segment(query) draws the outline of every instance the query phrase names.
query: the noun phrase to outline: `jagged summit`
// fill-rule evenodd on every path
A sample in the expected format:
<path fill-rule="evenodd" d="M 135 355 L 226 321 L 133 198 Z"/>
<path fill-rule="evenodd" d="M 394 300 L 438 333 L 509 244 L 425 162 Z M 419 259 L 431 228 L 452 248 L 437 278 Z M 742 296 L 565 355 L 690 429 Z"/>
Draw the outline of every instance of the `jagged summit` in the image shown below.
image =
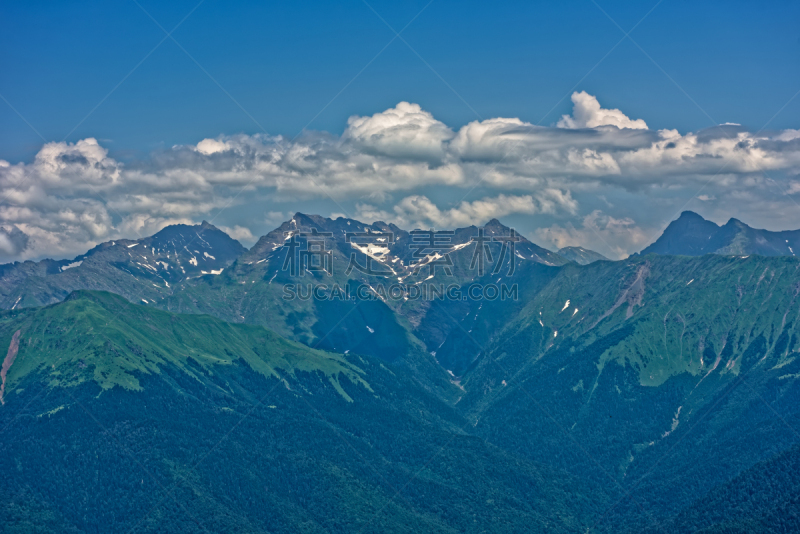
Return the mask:
<path fill-rule="evenodd" d="M 199 226 L 204 229 L 215 230 L 216 230 L 219 229 L 209 222 L 205 220 L 203 220 Z"/>
<path fill-rule="evenodd" d="M 652 244 L 641 251 L 641 255 L 651 254 L 696 256 L 705 254 L 742 255 L 756 254 L 766 256 L 794 256 L 796 250 L 800 250 L 800 230 L 777 232 L 753 228 L 736 218 L 730 218 L 725 225 L 720 226 L 691 211 L 683 211 L 678 219 L 670 223 L 660 237 Z"/>
<path fill-rule="evenodd" d="M 505 226 L 502 222 L 495 218 L 493 218 L 484 225 L 484 228 L 496 228 L 507 229 L 510 227 Z"/>
<path fill-rule="evenodd" d="M 342 217 L 334 219 L 297 212 L 293 217 L 262 237 L 258 241 L 241 259 L 241 263 L 256 262 L 268 256 L 279 248 L 291 233 L 328 232 L 332 234 L 331 238 L 343 252 L 350 249 L 350 244 L 346 242 L 347 235 L 357 232 L 392 233 L 393 244 L 386 242 L 390 253 L 384 258 L 390 261 L 395 258 L 402 260 L 403 264 L 408 265 L 413 253 L 411 233 L 416 232 L 426 232 L 429 228 L 420 228 L 409 231 L 401 228 L 394 224 L 377 221 L 371 224 L 353 219 Z M 446 239 L 452 247 L 462 248 L 471 244 L 473 239 L 478 237 L 481 229 L 488 238 L 512 235 L 512 229 L 495 218 L 480 227 L 475 225 L 451 230 L 441 230 L 453 234 Z M 565 259 L 554 253 L 533 243 L 519 233 L 513 232 L 518 239 L 515 246 L 519 260 L 530 260 L 547 265 L 560 265 L 565 263 Z"/>

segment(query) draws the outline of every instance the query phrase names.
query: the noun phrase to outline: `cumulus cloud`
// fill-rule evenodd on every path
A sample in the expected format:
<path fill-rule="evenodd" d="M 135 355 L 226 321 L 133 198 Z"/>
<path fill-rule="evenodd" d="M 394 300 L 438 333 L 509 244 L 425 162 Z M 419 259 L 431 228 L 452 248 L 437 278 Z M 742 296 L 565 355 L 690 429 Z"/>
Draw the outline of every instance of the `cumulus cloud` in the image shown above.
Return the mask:
<path fill-rule="evenodd" d="M 191 222 L 200 210 L 207 210 L 222 203 L 209 195 L 198 194 L 197 190 L 180 183 L 164 184 L 164 175 L 159 185 L 143 180 L 141 173 L 126 171 L 121 163 L 109 157 L 106 149 L 90 138 L 73 143 L 46 143 L 30 164 L 11 164 L 0 159 L 0 187 L 5 195 L 5 201 L 0 206 L 0 225 L 13 231 L 6 230 L 0 248 L 6 255 L 4 259 L 25 259 L 45 256 L 66 257 L 77 255 L 102 241 L 119 237 L 136 237 L 151 234 L 170 224 Z"/>
<path fill-rule="evenodd" d="M 606 126 L 613 126 L 621 129 L 625 128 L 634 129 L 648 129 L 645 121 L 641 119 L 632 120 L 621 111 L 617 109 L 605 109 L 601 107 L 599 102 L 595 96 L 590 95 L 584 91 L 572 93 L 571 99 L 574 105 L 572 115 L 563 115 L 557 127 L 574 129 L 579 128 L 596 128 Z"/>
<path fill-rule="evenodd" d="M 339 204 L 360 205 L 362 212 L 399 222 L 455 226 L 515 213 L 568 215 L 580 213 L 580 196 L 623 191 L 652 198 L 661 193 L 691 188 L 690 199 L 701 185 L 706 202 L 723 202 L 735 191 L 761 195 L 769 171 L 771 180 L 784 180 L 790 195 L 800 191 L 796 177 L 800 172 L 800 130 L 754 133 L 734 123 L 696 132 L 649 129 L 643 119 L 631 119 L 618 109 L 603 109 L 596 97 L 580 91 L 572 95 L 573 111 L 552 127 L 535 126 L 518 118 L 491 118 L 452 129 L 416 104 L 406 102 L 370 116 L 351 116 L 342 135 L 314 131 L 294 140 L 268 135 L 225 135 L 157 152 L 147 159 L 124 164 L 111 157 L 106 149 L 92 137 L 73 143 L 46 143 L 30 163 L 13 164 L 0 160 L 0 188 L 7 199 L 0 206 L 0 225 L 20 231 L 27 241 L 12 248 L 6 235 L 0 249 L 15 252 L 17 259 L 75 255 L 103 240 L 151 234 L 169 223 L 197 221 L 231 205 L 233 212 L 289 212 L 330 197 Z M 638 238 L 618 210 L 607 220 L 594 213 L 595 227 L 583 220 L 581 229 L 607 233 L 609 240 L 620 244 L 625 234 L 631 247 Z M 442 209 L 429 200 L 428 189 L 453 190 L 452 198 L 460 198 L 477 186 L 485 198 Z M 223 221 L 244 240 L 265 222 L 261 218 L 254 227 L 241 217 Z M 550 228 L 549 242 L 563 242 L 570 233 L 569 228 Z"/>
<path fill-rule="evenodd" d="M 397 158 L 420 159 L 435 162 L 442 162 L 446 154 L 446 143 L 455 135 L 445 124 L 433 118 L 432 114 L 421 109 L 419 105 L 401 101 L 396 107 L 369 117 L 350 117 L 343 139 L 351 142 L 366 152 Z"/>
<path fill-rule="evenodd" d="M 197 152 L 206 156 L 230 150 L 232 147 L 230 143 L 214 139 L 204 139 L 197 144 L 194 148 Z"/>

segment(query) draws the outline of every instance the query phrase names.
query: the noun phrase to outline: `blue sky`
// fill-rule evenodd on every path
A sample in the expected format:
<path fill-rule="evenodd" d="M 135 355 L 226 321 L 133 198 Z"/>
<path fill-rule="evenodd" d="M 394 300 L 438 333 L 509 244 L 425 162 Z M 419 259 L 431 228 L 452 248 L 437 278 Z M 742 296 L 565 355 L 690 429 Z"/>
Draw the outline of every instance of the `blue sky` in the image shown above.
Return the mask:
<path fill-rule="evenodd" d="M 569 109 L 568 92 L 625 35 L 590 1 L 553 2 L 548 7 L 529 2 L 494 3 L 433 1 L 401 34 L 455 91 L 450 90 L 402 41 L 396 40 L 308 127 L 340 133 L 348 116 L 376 113 L 403 100 L 416 102 L 453 127 L 479 117 L 516 116 L 533 123 L 550 124 Z M 174 37 L 270 134 L 296 135 L 393 37 L 392 31 L 362 2 L 231 3 L 206 0 L 176 30 Z M 800 79 L 800 5 L 792 2 L 690 2 L 662 1 L 631 35 L 716 122 L 737 122 L 758 129 L 797 90 Z M 61 140 L 165 35 L 134 2 L 32 2 L 3 7 L 1 94 L 49 140 Z M 67 140 L 91 136 L 111 140 L 112 152 L 143 151 L 230 133 L 257 133 L 262 130 L 174 43 L 166 40 Z M 710 119 L 631 42 L 625 39 L 577 88 L 599 96 L 606 105 L 646 119 L 655 127 L 693 131 L 711 125 Z M 1 157 L 10 161 L 31 158 L 42 141 L 8 106 L 0 108 Z M 369 4 L 398 31 L 420 12 L 428 2 L 375 2 Z M 601 2 L 603 9 L 626 31 L 636 24 L 657 2 Z M 198 4 L 194 2 L 140 2 L 165 29 L 169 31 Z M 776 118 L 775 127 L 796 127 L 800 101 Z"/>
<path fill-rule="evenodd" d="M 792 2 L 650 2 L 572 1 L 548 3 L 424 2 L 344 2 L 228 3 L 216 1 L 155 3 L 140 2 L 26 2 L 3 6 L 0 65 L 0 160 L 30 166 L 46 141 L 73 143 L 93 137 L 120 169 L 153 168 L 176 146 L 193 146 L 204 139 L 259 134 L 295 139 L 304 129 L 343 135 L 352 116 L 370 117 L 406 101 L 417 105 L 455 133 L 471 122 L 501 117 L 532 125 L 553 126 L 573 109 L 572 93 L 584 91 L 598 100 L 603 109 L 620 110 L 627 118 L 644 120 L 649 130 L 674 129 L 684 134 L 732 121 L 753 134 L 765 127 L 774 134 L 800 126 L 800 62 L 800 5 Z M 529 194 L 548 188 L 570 193 L 576 204 L 548 211 L 545 205 L 505 215 L 529 233 L 551 226 L 580 229 L 588 215 L 603 210 L 596 218 L 629 219 L 646 234 L 661 227 L 682 204 L 716 219 L 732 216 L 770 228 L 800 226 L 798 216 L 775 217 L 776 205 L 765 203 L 755 211 L 745 197 L 723 199 L 714 180 L 704 201 L 691 202 L 703 179 L 673 187 L 645 191 L 636 183 L 602 180 L 592 189 L 546 176 L 547 184 L 501 186 L 479 176 L 472 182 L 435 181 L 402 191 L 328 191 L 315 198 L 277 194 L 267 186 L 233 201 L 234 214 L 221 214 L 226 203 L 207 202 L 195 212 L 152 213 L 153 222 L 125 225 L 125 204 L 147 192 L 107 191 L 89 197 L 105 206 L 107 222 L 91 216 L 107 230 L 83 230 L 64 254 L 128 229 L 143 231 L 169 220 L 213 218 L 229 228 L 247 228 L 255 238 L 283 215 L 297 210 L 332 214 L 399 213 L 395 208 L 409 195 L 426 196 L 441 210 L 458 208 L 461 202 Z M 765 167 L 776 186 L 772 199 L 783 190 L 790 210 L 795 160 Z M 0 222 L 33 235 L 68 223 L 39 223 L 0 211 Z M 605 254 L 631 252 L 642 243 L 608 233 Z M 233 199 L 235 187 L 214 183 L 212 195 Z M 47 189 L 52 182 L 42 179 L 42 194 L 60 198 L 71 193 Z M 565 243 L 544 231 L 537 240 L 550 247 Z M 169 40 L 159 26 L 169 31 L 179 24 Z M 747 167 L 736 175 L 746 183 Z"/>

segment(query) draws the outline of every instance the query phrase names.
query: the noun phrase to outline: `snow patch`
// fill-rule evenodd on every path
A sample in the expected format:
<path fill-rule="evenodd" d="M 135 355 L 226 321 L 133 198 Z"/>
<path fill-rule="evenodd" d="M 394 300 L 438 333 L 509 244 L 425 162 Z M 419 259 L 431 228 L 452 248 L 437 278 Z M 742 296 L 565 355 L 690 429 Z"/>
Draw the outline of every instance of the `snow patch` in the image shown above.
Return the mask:
<path fill-rule="evenodd" d="M 451 251 L 449 252 L 454 252 L 462 249 L 468 246 L 474 242 L 472 241 L 468 241 L 468 242 L 461 244 L 455 245 Z"/>
<path fill-rule="evenodd" d="M 679 421 L 679 417 L 683 406 L 679 406 L 675 415 L 673 418 L 670 430 L 665 432 L 662 434 L 662 438 L 664 438 L 671 434 L 678 427 Z"/>
<path fill-rule="evenodd" d="M 389 248 L 384 245 L 379 245 L 371 244 L 361 245 L 351 242 L 351 246 L 359 251 L 380 261 L 383 261 L 383 256 L 389 253 Z"/>
<path fill-rule="evenodd" d="M 61 268 L 62 273 L 64 270 L 80 266 L 82 264 L 82 260 L 80 261 L 76 261 L 61 267 Z"/>

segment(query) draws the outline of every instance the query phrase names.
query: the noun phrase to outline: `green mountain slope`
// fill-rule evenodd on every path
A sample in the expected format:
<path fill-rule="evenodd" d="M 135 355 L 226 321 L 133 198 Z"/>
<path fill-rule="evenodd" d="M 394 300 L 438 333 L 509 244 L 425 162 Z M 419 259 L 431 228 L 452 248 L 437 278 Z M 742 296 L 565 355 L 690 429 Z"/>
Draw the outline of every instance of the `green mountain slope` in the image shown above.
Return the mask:
<path fill-rule="evenodd" d="M 81 292 L 54 306 L 2 313 L 0 337 L 10 347 L 15 334 L 19 349 L 8 373 L 8 388 L 0 412 L 0 473 L 0 523 L 4 532 L 371 532 L 584 532 L 591 511 L 606 501 L 601 487 L 502 451 L 469 432 L 470 425 L 457 412 L 424 390 L 404 367 L 388 368 L 375 358 L 326 354 L 283 339 L 260 327 L 227 324 L 207 316 L 180 316 L 129 303 L 107 293 Z"/>
<path fill-rule="evenodd" d="M 467 392 L 459 404 L 476 421 L 476 431 L 510 452 L 610 484 L 622 502 L 600 518 L 598 527 L 616 531 L 640 528 L 669 517 L 718 484 L 724 483 L 754 464 L 790 446 L 796 438 L 783 423 L 800 424 L 797 403 L 800 399 L 797 324 L 800 314 L 800 261 L 794 258 L 664 257 L 652 255 L 616 263 L 600 262 L 585 266 L 565 266 L 536 296 L 517 319 L 483 353 L 461 382 Z"/>
<path fill-rule="evenodd" d="M 132 390 L 141 390 L 140 377 L 144 374 L 158 374 L 164 366 L 174 367 L 201 381 L 239 360 L 263 375 L 287 378 L 299 371 L 320 373 L 344 395 L 339 382 L 340 376 L 368 388 L 356 368 L 337 355 L 314 350 L 286 340 L 263 328 L 245 325 L 233 325 L 208 316 L 194 315 L 178 319 L 169 313 L 133 304 L 112 293 L 81 291 L 73 294 L 58 305 L 6 313 L 0 316 L 0 342 L 8 346 L 16 334 L 19 347 L 4 381 L 7 396 L 31 374 L 38 380 L 46 379 L 51 386 L 75 386 L 87 381 L 95 381 L 104 391 L 117 386 Z"/>
<path fill-rule="evenodd" d="M 800 531 L 800 480 L 797 475 L 800 470 L 800 448 L 794 447 L 769 459 L 760 462 L 738 475 L 731 481 L 716 487 L 664 525 L 670 532 L 735 533 L 759 532 L 766 533 L 784 533 Z"/>

